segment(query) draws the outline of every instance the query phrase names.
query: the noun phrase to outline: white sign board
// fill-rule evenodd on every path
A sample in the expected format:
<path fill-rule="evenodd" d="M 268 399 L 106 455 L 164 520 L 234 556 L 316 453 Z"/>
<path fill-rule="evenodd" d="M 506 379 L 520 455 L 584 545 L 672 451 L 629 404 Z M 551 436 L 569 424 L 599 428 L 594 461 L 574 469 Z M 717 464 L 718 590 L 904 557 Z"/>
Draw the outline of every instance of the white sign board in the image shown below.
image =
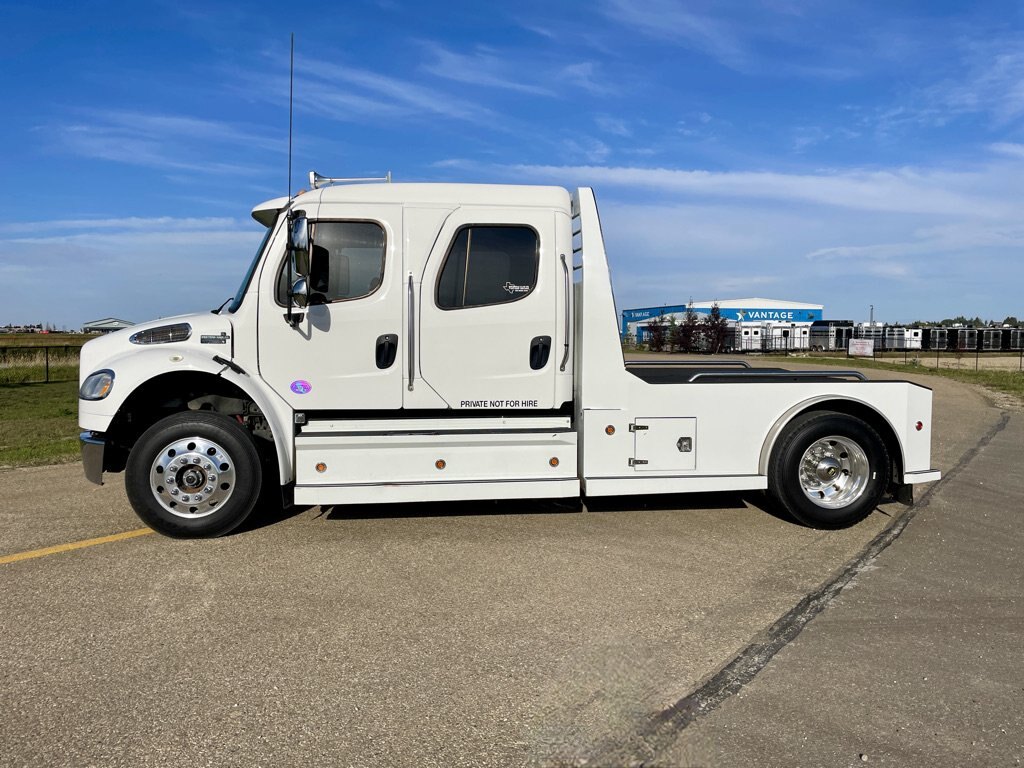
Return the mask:
<path fill-rule="evenodd" d="M 874 339 L 849 339 L 848 355 L 852 357 L 874 357 Z"/>

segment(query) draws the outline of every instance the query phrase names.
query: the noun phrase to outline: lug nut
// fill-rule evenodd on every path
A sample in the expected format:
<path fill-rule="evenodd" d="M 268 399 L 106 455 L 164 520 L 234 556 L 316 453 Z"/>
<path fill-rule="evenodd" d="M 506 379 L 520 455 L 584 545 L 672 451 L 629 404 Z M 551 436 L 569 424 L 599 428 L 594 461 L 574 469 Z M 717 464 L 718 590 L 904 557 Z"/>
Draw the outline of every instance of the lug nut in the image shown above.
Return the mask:
<path fill-rule="evenodd" d="M 216 474 L 209 474 L 208 478 L 211 483 L 216 481 L 217 477 Z"/>
<path fill-rule="evenodd" d="M 213 488 L 212 486 L 208 486 L 204 489 L 204 493 L 208 494 L 212 493 L 214 489 Z"/>
<path fill-rule="evenodd" d="M 172 496 L 176 496 L 179 492 L 177 488 L 171 488 L 169 492 Z"/>
<path fill-rule="evenodd" d="M 202 462 L 200 457 L 195 457 L 192 459 L 192 463 L 198 465 Z"/>
<path fill-rule="evenodd" d="M 188 502 L 190 500 L 190 496 L 186 494 L 181 496 L 181 500 L 184 502 Z"/>

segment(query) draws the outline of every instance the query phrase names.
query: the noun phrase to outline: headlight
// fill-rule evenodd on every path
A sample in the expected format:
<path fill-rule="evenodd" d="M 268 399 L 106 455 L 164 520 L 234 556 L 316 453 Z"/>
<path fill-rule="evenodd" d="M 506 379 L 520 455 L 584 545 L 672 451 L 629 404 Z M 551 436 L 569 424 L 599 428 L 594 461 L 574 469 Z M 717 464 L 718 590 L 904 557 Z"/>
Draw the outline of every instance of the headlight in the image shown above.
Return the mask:
<path fill-rule="evenodd" d="M 108 369 L 98 371 L 87 377 L 80 389 L 80 398 L 86 400 L 94 401 L 103 399 L 108 395 L 112 388 L 114 380 L 114 372 Z"/>
<path fill-rule="evenodd" d="M 129 341 L 134 344 L 144 345 L 184 341 L 190 338 L 192 329 L 189 323 L 175 324 L 157 327 L 137 332 L 129 337 Z"/>

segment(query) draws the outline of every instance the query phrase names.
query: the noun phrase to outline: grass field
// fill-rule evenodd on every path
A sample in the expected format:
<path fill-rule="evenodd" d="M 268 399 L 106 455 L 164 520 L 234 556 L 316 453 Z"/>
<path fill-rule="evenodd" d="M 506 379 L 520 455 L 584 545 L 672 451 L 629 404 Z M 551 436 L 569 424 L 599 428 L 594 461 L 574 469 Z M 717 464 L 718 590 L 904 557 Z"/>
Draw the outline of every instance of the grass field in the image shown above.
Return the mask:
<path fill-rule="evenodd" d="M 804 363 L 836 366 L 846 368 L 866 368 L 937 376 L 982 386 L 991 390 L 1011 395 L 1024 404 L 1024 373 L 1014 369 L 984 368 L 974 371 L 974 359 L 973 354 L 970 359 L 970 367 L 958 368 L 936 368 L 921 364 L 904 364 L 893 361 L 878 361 L 859 358 L 851 359 L 843 357 L 838 358 L 809 356 L 791 357 L 764 357 L 787 364 L 791 367 L 796 363 Z"/>
<path fill-rule="evenodd" d="M 76 460 L 80 454 L 77 421 L 77 380 L 55 383 L 0 386 L 0 467 L 45 465 Z"/>
<path fill-rule="evenodd" d="M 33 346 L 80 346 L 96 336 L 87 334 L 57 333 L 38 334 L 34 333 L 23 333 L 19 334 L 0 334 L 0 347 Z"/>
<path fill-rule="evenodd" d="M 43 349 L 24 346 L 0 348 L 0 385 L 24 384 L 61 381 L 72 381 L 77 379 L 80 347 L 76 346 L 50 346 Z"/>

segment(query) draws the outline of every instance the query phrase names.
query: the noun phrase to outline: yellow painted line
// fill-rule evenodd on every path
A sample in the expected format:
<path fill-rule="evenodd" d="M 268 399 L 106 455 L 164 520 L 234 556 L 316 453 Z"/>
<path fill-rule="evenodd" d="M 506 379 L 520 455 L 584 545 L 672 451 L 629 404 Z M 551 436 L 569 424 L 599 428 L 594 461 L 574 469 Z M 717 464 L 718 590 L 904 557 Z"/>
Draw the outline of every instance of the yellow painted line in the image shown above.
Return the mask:
<path fill-rule="evenodd" d="M 0 565 L 57 554 L 98 545 L 120 541 L 154 533 L 151 528 L 141 528 L 116 534 L 43 548 L 4 556 L 0 556 Z"/>

